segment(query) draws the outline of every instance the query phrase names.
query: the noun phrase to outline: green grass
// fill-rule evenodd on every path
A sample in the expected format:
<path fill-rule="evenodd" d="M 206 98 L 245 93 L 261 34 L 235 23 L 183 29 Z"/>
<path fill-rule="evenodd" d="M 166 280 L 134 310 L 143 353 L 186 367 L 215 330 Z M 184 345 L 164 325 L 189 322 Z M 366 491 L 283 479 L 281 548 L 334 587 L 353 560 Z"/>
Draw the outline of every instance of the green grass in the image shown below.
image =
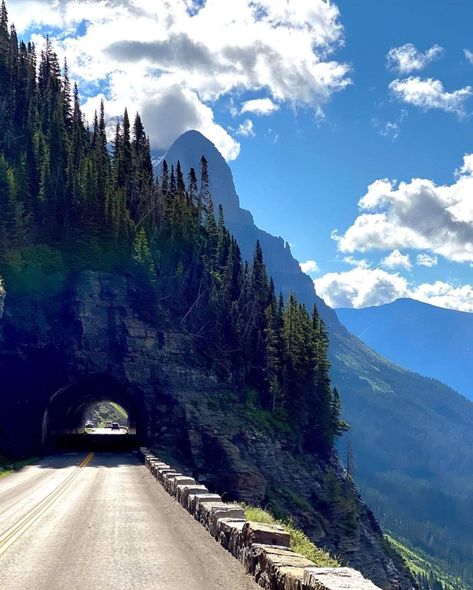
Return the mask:
<path fill-rule="evenodd" d="M 37 460 L 37 457 L 27 459 L 12 463 L 0 462 L 0 478 L 7 476 L 14 472 L 21 470 L 24 467 L 33 463 Z"/>
<path fill-rule="evenodd" d="M 449 590 L 467 590 L 467 588 L 460 579 L 453 576 L 447 573 L 438 566 L 420 550 L 409 547 L 405 542 L 394 538 L 389 535 L 384 535 L 390 544 L 402 557 L 406 565 L 415 576 L 435 577 Z"/>
<path fill-rule="evenodd" d="M 277 524 L 283 527 L 289 533 L 291 541 L 291 547 L 294 551 L 303 555 L 314 562 L 317 567 L 340 567 L 340 563 L 325 551 L 314 544 L 303 531 L 297 528 L 292 521 L 278 520 L 269 512 L 258 507 L 243 505 L 245 510 L 245 516 L 247 520 L 263 524 Z"/>

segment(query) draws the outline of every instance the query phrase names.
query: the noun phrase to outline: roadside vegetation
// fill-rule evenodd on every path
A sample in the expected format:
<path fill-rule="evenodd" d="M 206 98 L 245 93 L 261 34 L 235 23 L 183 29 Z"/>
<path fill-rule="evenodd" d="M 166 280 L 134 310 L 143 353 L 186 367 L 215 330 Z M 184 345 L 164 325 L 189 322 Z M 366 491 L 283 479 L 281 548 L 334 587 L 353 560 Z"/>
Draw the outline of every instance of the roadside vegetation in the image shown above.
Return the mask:
<path fill-rule="evenodd" d="M 303 555 L 314 562 L 319 567 L 340 567 L 340 563 L 324 550 L 318 547 L 307 537 L 303 531 L 295 527 L 291 520 L 281 520 L 277 519 L 268 511 L 258 507 L 243 505 L 245 512 L 245 517 L 250 521 L 263 524 L 276 524 L 281 526 L 289 533 L 291 540 L 291 547 L 294 551 Z"/>
<path fill-rule="evenodd" d="M 0 457 L 0 478 L 4 477 L 12 473 L 20 470 L 24 467 L 33 463 L 38 459 L 35 457 L 12 463 L 7 461 L 6 459 Z"/>

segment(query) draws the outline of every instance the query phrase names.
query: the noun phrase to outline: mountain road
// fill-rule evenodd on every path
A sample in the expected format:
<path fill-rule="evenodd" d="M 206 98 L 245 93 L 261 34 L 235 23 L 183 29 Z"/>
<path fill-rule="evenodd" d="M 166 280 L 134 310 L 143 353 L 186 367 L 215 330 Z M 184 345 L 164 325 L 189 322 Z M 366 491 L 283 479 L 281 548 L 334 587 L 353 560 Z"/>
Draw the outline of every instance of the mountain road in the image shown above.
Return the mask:
<path fill-rule="evenodd" d="M 257 590 L 257 586 L 241 565 L 210 536 L 207 531 L 173 500 L 150 475 L 134 453 L 69 453 L 44 459 L 0 480 L 0 588 L 11 590 L 80 590 L 87 588 L 105 590 Z"/>

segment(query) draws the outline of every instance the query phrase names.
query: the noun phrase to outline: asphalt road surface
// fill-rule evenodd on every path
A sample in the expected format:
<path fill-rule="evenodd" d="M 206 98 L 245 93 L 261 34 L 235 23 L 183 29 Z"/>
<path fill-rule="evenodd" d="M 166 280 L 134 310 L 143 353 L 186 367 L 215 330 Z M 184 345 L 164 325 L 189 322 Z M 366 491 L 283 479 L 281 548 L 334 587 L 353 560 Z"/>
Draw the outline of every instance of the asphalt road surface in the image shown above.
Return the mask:
<path fill-rule="evenodd" d="M 242 565 L 221 547 L 150 475 L 134 454 L 99 454 L 71 453 L 49 458 L 0 480 L 0 588 L 7 590 L 126 590 L 257 590 L 258 586 L 244 571 Z"/>
<path fill-rule="evenodd" d="M 110 428 L 90 428 L 85 431 L 89 434 L 98 435 L 124 435 L 128 432 L 126 428 L 121 428 L 117 430 L 113 430 Z"/>

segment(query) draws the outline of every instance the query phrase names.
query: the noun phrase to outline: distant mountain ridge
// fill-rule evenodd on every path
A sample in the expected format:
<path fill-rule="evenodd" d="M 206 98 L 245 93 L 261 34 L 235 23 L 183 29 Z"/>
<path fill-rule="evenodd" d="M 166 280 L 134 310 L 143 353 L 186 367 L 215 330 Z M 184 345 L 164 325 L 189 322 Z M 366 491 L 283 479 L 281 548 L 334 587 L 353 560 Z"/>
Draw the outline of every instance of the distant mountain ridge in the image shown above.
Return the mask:
<path fill-rule="evenodd" d="M 462 576 L 467 585 L 473 588 L 473 564 L 470 556 L 473 543 L 473 452 L 473 404 L 440 382 L 422 377 L 399 367 L 380 356 L 348 331 L 339 321 L 335 312 L 316 295 L 311 279 L 303 273 L 283 239 L 274 237 L 256 226 L 250 213 L 240 208 L 230 168 L 213 144 L 198 132 L 190 131 L 179 137 L 164 157 L 169 165 L 180 163 L 185 174 L 192 166 L 198 171 L 202 154 L 208 159 L 212 194 L 215 203 L 223 206 L 227 226 L 237 239 L 246 259 L 252 256 L 257 238 L 261 242 L 268 271 L 273 277 L 277 288 L 285 293 L 293 292 L 310 308 L 315 301 L 328 327 L 331 345 L 332 380 L 341 392 L 345 417 L 352 426 L 350 437 L 357 463 L 356 479 L 364 495 L 384 527 L 391 532 L 409 540 L 412 545 L 435 557 L 438 564 L 447 571 Z"/>
<path fill-rule="evenodd" d="M 469 398 L 473 400 L 473 314 L 438 307 L 410 299 L 400 299 L 385 305 L 358 309 L 341 308 L 336 310 L 339 319 L 351 332 L 376 351 L 399 365 L 425 376 L 438 379 Z"/>

